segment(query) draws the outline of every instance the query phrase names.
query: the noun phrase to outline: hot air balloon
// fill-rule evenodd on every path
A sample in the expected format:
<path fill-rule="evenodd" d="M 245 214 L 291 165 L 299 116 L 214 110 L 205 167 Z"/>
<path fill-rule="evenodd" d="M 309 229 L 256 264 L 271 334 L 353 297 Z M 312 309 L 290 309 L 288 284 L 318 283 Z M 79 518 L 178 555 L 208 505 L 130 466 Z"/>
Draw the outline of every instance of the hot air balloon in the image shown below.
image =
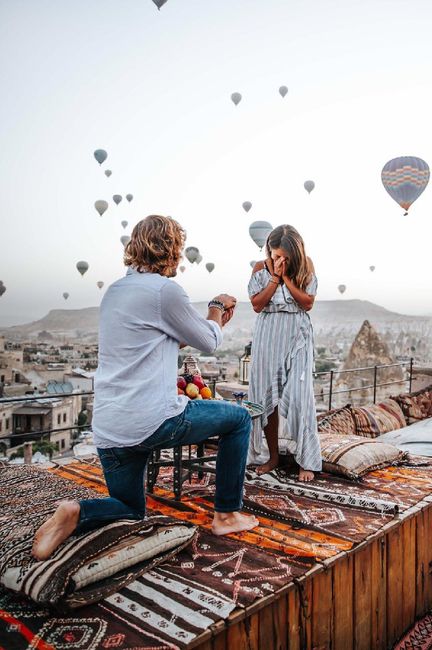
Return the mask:
<path fill-rule="evenodd" d="M 121 242 L 125 249 L 130 240 L 130 236 L 123 235 L 125 236 L 121 236 L 120 239 Z"/>
<path fill-rule="evenodd" d="M 189 262 L 191 263 L 195 262 L 197 258 L 199 255 L 199 249 L 195 247 L 192 246 L 185 249 L 185 255 Z"/>
<path fill-rule="evenodd" d="M 202 254 L 201 256 L 200 252 L 196 258 L 195 262 L 196 264 L 200 264 L 203 259 Z"/>
<path fill-rule="evenodd" d="M 112 171 L 110 169 L 106 169 L 108 170 L 104 170 L 106 171 L 104 172 L 107 177 L 110 177 L 112 175 Z"/>
<path fill-rule="evenodd" d="M 94 205 L 95 209 L 96 209 L 100 216 L 102 216 L 109 206 L 108 202 L 104 200 L 97 200 Z"/>
<path fill-rule="evenodd" d="M 0 296 L 1 296 L 6 292 L 6 288 L 2 281 L 0 281 Z"/>
<path fill-rule="evenodd" d="M 304 182 L 304 187 L 309 194 L 311 193 L 315 186 L 315 185 L 314 181 L 310 180 L 308 180 Z"/>
<path fill-rule="evenodd" d="M 186 269 L 186 267 L 182 265 L 182 266 L 179 267 L 180 270 L 183 274 Z"/>
<path fill-rule="evenodd" d="M 206 263 L 206 268 L 209 273 L 210 273 L 214 270 L 215 266 L 213 263 Z"/>
<path fill-rule="evenodd" d="M 117 195 L 113 195 L 113 201 L 117 204 L 115 205 L 119 205 L 122 200 L 122 197 L 123 196 L 115 194 Z"/>
<path fill-rule="evenodd" d="M 374 271 L 376 267 L 374 265 L 370 265 L 372 266 L 369 266 L 370 271 L 372 272 Z"/>
<path fill-rule="evenodd" d="M 412 204 L 422 193 L 428 184 L 430 176 L 430 171 L 427 163 L 420 158 L 408 156 L 403 156 L 390 160 L 383 168 L 381 174 L 381 178 L 385 189 L 390 195 L 405 211 L 405 217 L 408 213 L 408 209 Z"/>
<path fill-rule="evenodd" d="M 266 241 L 268 236 L 273 229 L 272 225 L 268 222 L 264 221 L 255 221 L 250 225 L 249 229 L 249 233 L 251 237 L 255 243 L 261 250 L 264 245 Z"/>
<path fill-rule="evenodd" d="M 98 288 L 101 289 L 103 288 L 104 284 L 104 282 L 103 281 L 99 281 L 96 283 Z"/>
<path fill-rule="evenodd" d="M 86 273 L 89 267 L 89 264 L 85 261 L 79 261 L 76 265 L 76 267 L 79 272 L 82 276 Z"/>
<path fill-rule="evenodd" d="M 154 3 L 157 7 L 159 11 L 163 5 L 168 1 L 166 0 L 153 0 Z"/>
<path fill-rule="evenodd" d="M 256 263 L 256 260 L 252 260 L 251 262 L 250 260 L 250 264 L 251 268 L 255 268 L 254 267 Z"/>
<path fill-rule="evenodd" d="M 122 222 L 121 220 L 121 224 L 123 228 L 126 228 L 128 225 L 128 221 L 123 220 Z"/>
<path fill-rule="evenodd" d="M 243 210 L 244 209 L 247 213 L 252 207 L 252 203 L 250 201 L 246 201 L 242 203 Z"/>
<path fill-rule="evenodd" d="M 64 299 L 67 300 L 69 297 L 69 293 L 67 292 L 65 292 L 62 294 Z"/>
<path fill-rule="evenodd" d="M 236 106 L 239 104 L 242 99 L 242 95 L 240 93 L 236 92 L 235 92 L 231 94 L 231 99 Z"/>
<path fill-rule="evenodd" d="M 106 160 L 108 155 L 106 151 L 101 149 L 99 149 L 94 151 L 94 156 L 97 161 L 100 165 Z"/>
<path fill-rule="evenodd" d="M 338 289 L 341 294 L 343 294 L 344 293 L 346 289 L 346 285 L 342 284 L 340 284 L 339 286 L 338 284 Z"/>
<path fill-rule="evenodd" d="M 282 86 L 279 88 L 279 92 L 283 99 L 287 94 L 288 92 L 288 88 L 286 86 Z"/>
<path fill-rule="evenodd" d="M 130 202 L 133 200 L 133 195 L 131 194 L 127 194 L 126 197 L 127 201 Z"/>

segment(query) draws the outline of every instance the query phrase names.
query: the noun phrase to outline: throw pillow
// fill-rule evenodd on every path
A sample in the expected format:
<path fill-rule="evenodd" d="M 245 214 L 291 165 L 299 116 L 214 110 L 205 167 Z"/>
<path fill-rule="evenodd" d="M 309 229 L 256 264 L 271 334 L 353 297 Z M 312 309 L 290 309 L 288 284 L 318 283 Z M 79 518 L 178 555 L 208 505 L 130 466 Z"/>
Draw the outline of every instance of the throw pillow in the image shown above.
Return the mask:
<path fill-rule="evenodd" d="M 351 406 L 351 410 L 356 426 L 356 435 L 365 437 L 374 438 L 384 433 L 401 428 L 400 420 L 385 409 L 378 405 L 371 405 L 362 407 L 358 406 Z"/>
<path fill-rule="evenodd" d="M 344 407 L 339 409 L 335 409 L 317 417 L 318 423 L 318 432 L 337 433 L 347 435 L 355 435 L 356 431 L 356 425 L 349 404 Z"/>

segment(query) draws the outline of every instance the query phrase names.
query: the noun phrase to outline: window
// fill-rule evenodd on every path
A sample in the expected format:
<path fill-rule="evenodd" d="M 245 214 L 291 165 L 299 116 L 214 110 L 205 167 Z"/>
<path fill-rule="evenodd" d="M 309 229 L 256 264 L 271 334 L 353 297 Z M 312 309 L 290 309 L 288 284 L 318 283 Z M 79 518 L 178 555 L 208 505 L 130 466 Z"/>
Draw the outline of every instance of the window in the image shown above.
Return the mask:
<path fill-rule="evenodd" d="M 1 383 L 4 383 L 5 379 L 5 375 L 1 375 L 0 380 Z"/>
<path fill-rule="evenodd" d="M 61 449 L 65 449 L 65 440 L 63 439 L 61 439 Z"/>
<path fill-rule="evenodd" d="M 57 424 L 60 425 L 61 423 L 61 414 L 58 414 L 57 417 Z"/>
<path fill-rule="evenodd" d="M 9 418 L 6 418 L 5 426 L 6 430 L 9 428 Z"/>
<path fill-rule="evenodd" d="M 63 423 L 66 423 L 66 418 L 67 420 L 66 414 L 67 413 L 63 413 Z"/>
<path fill-rule="evenodd" d="M 0 419 L 0 433 L 2 430 L 2 422 Z"/>

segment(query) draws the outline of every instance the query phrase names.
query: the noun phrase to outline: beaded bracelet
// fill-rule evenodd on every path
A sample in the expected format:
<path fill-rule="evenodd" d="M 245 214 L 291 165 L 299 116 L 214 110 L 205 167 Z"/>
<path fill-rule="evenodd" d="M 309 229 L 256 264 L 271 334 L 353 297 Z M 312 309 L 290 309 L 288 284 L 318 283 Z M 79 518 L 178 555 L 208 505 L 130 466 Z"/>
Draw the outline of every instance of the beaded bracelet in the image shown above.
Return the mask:
<path fill-rule="evenodd" d="M 211 300 L 208 304 L 208 308 L 217 308 L 222 311 L 225 311 L 225 307 L 223 303 L 221 301 L 217 300 Z"/>

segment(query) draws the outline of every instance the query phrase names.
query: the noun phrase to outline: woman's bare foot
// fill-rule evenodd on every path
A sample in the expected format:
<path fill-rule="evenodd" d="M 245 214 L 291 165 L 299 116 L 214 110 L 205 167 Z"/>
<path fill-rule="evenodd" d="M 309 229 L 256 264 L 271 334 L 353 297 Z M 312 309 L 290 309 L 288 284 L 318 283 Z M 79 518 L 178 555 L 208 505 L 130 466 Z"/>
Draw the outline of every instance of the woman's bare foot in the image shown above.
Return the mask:
<path fill-rule="evenodd" d="M 309 482 L 313 480 L 314 478 L 314 473 L 311 471 L 305 470 L 301 468 L 299 470 L 299 476 L 298 474 L 299 481 L 305 482 Z"/>
<path fill-rule="evenodd" d="M 36 532 L 34 537 L 32 549 L 32 555 L 38 560 L 46 560 L 55 550 L 58 546 L 70 536 L 75 529 L 78 523 L 80 512 L 80 504 L 76 501 L 62 501 L 57 508 L 54 514 L 43 524 L 39 528 Z"/>
<path fill-rule="evenodd" d="M 254 515 L 246 515 L 236 511 L 237 512 L 225 513 L 215 512 L 212 524 L 212 532 L 216 535 L 223 535 L 235 532 L 238 532 L 250 530 L 258 526 L 259 522 Z"/>
<path fill-rule="evenodd" d="M 279 466 L 280 462 L 279 456 L 275 457 L 270 457 L 268 461 L 264 464 L 256 467 L 255 470 L 258 475 L 262 475 L 267 473 Z"/>

